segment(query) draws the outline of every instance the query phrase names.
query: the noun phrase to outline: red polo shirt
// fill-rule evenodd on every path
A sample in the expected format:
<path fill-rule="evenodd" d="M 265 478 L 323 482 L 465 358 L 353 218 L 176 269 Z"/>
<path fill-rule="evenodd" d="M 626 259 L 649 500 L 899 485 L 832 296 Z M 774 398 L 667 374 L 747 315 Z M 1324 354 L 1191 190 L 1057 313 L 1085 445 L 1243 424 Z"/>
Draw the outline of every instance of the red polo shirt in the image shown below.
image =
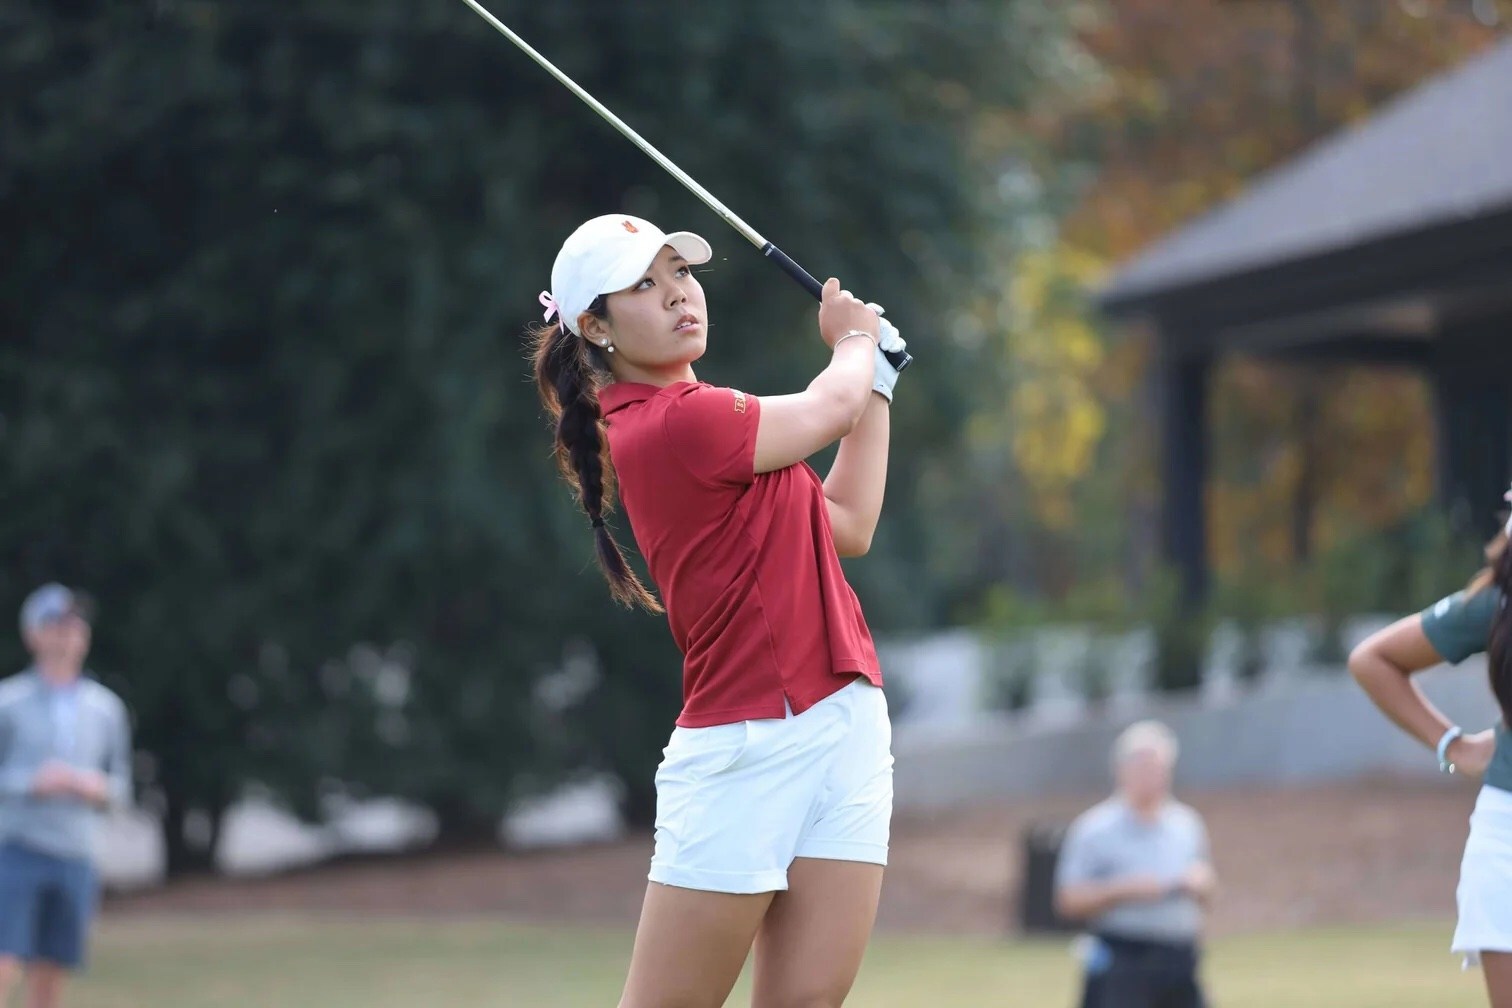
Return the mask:
<path fill-rule="evenodd" d="M 624 509 L 666 609 L 672 633 L 684 656 L 682 727 L 696 727 L 786 715 L 784 701 L 798 714 L 860 675 L 881 686 L 880 665 L 859 604 L 840 567 L 820 478 L 806 463 L 756 475 L 753 460 L 761 401 L 737 390 L 683 382 L 664 387 L 617 382 L 600 391 L 600 400 Z"/>

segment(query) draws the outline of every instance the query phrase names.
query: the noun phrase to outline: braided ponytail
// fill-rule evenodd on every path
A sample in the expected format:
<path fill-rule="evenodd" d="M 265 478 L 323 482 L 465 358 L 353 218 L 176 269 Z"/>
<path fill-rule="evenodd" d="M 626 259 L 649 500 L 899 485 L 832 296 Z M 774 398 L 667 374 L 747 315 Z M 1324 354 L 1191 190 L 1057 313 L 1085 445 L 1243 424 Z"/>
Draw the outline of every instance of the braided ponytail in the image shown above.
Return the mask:
<path fill-rule="evenodd" d="M 608 371 L 602 353 L 559 323 L 532 328 L 534 370 L 539 394 L 555 424 L 554 453 L 563 476 L 572 487 L 593 528 L 598 562 L 616 600 L 627 607 L 638 606 L 656 614 L 664 610 L 630 567 L 602 516 L 612 507 L 614 498 L 614 472 L 608 453 L 598 399 L 598 372 Z M 587 309 L 596 317 L 608 317 L 602 296 Z"/>

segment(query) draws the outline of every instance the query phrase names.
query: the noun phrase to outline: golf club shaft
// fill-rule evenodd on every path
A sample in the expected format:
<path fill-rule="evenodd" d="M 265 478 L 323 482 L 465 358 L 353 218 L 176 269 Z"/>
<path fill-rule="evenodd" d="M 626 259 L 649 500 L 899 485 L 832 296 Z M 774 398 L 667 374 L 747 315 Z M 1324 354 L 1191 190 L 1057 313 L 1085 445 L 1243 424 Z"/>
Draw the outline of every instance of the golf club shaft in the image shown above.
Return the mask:
<path fill-rule="evenodd" d="M 765 238 L 583 88 L 555 66 L 479 3 L 475 0 L 463 0 L 480 16 L 671 175 L 754 246 L 817 299 L 822 299 L 822 284 L 793 259 Z M 883 352 L 899 372 L 911 364 L 912 357 L 905 352 Z"/>

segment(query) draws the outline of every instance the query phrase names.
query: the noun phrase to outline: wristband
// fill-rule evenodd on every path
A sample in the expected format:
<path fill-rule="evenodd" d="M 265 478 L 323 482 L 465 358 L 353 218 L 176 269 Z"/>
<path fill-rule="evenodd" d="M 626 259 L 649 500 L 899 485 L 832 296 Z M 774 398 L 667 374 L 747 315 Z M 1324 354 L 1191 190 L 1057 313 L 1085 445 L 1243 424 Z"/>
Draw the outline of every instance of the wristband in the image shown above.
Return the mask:
<path fill-rule="evenodd" d="M 1450 745 L 1464 734 L 1462 728 L 1458 726 L 1453 726 L 1444 733 L 1437 746 L 1437 754 L 1441 772 L 1451 774 L 1455 773 L 1455 765 L 1447 759 L 1447 752 Z"/>

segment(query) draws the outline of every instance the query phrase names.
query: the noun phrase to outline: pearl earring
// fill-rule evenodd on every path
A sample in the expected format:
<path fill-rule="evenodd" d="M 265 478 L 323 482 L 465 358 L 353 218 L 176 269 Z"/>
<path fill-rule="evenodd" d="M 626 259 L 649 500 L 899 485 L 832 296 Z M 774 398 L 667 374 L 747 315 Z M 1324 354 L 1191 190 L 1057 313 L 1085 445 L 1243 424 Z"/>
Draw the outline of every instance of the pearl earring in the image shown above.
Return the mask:
<path fill-rule="evenodd" d="M 609 344 L 608 339 L 602 339 L 600 345 L 605 348 L 608 353 L 612 353 L 615 352 L 615 348 Z"/>

